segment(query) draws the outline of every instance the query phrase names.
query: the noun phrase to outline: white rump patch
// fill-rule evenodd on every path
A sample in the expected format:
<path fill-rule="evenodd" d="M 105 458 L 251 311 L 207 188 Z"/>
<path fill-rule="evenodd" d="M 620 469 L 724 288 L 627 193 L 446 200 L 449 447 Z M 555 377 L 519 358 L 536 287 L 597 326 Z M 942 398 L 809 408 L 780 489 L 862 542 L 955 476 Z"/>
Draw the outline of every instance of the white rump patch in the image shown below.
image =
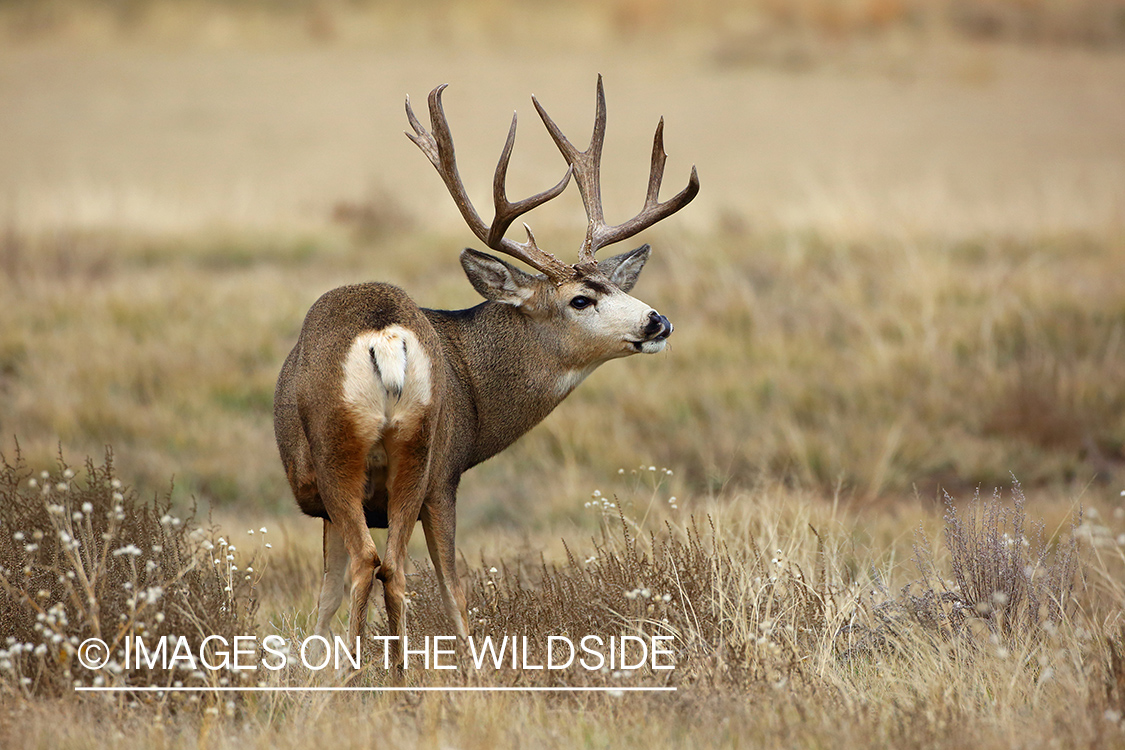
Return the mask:
<path fill-rule="evenodd" d="M 360 437 L 370 443 L 378 442 L 387 428 L 392 427 L 410 432 L 416 427 L 425 408 L 432 400 L 431 361 L 414 332 L 398 325 L 392 325 L 380 330 L 365 332 L 356 337 L 345 358 L 343 369 L 343 397 L 356 421 L 356 427 Z"/>

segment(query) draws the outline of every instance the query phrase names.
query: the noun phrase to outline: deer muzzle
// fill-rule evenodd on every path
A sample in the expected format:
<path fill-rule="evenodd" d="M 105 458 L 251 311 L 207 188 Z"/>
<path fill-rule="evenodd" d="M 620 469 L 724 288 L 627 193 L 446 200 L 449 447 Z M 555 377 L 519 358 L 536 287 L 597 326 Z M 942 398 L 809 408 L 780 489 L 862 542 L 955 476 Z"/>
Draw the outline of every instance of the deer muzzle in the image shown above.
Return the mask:
<path fill-rule="evenodd" d="M 655 311 L 650 311 L 648 321 L 645 330 L 645 336 L 647 340 L 663 340 L 668 338 L 675 328 L 668 319 Z"/>

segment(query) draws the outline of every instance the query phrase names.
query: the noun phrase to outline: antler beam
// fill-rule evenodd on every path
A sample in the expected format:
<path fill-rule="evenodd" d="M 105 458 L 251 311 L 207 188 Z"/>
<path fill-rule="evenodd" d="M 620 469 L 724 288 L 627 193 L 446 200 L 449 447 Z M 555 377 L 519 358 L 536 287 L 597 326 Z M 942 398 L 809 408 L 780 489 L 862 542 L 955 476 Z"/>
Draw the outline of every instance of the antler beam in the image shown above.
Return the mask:
<path fill-rule="evenodd" d="M 561 194 L 569 182 L 574 169 L 570 166 L 563 178 L 552 188 L 514 203 L 508 200 L 505 187 L 507 170 L 514 145 L 517 120 L 514 114 L 505 144 L 495 172 L 493 186 L 495 213 L 492 225 L 486 225 L 470 201 L 457 168 L 452 136 L 441 102 L 441 95 L 447 85 L 443 84 L 430 91 L 428 101 L 432 133 L 426 130 L 414 114 L 407 96 L 406 113 L 414 133 L 406 132 L 407 137 L 418 146 L 429 159 L 440 175 L 469 227 L 477 237 L 492 249 L 516 258 L 538 270 L 557 283 L 574 277 L 575 268 L 539 248 L 529 227 L 524 225 L 528 239 L 522 243 L 503 237 L 514 219 Z"/>
<path fill-rule="evenodd" d="M 600 174 L 601 157 L 605 134 L 606 109 L 602 76 L 598 75 L 595 124 L 590 144 L 585 151 L 580 151 L 569 141 L 535 98 L 532 102 L 560 151 L 574 172 L 588 217 L 588 230 L 579 254 L 578 266 L 596 265 L 594 254 L 598 249 L 631 237 L 685 207 L 697 195 L 699 188 L 697 170 L 693 164 L 687 187 L 662 204 L 658 198 L 667 156 L 663 147 L 663 117 L 659 123 L 655 133 L 648 186 L 645 203 L 640 213 L 632 219 L 614 226 L 605 223 L 601 197 Z"/>

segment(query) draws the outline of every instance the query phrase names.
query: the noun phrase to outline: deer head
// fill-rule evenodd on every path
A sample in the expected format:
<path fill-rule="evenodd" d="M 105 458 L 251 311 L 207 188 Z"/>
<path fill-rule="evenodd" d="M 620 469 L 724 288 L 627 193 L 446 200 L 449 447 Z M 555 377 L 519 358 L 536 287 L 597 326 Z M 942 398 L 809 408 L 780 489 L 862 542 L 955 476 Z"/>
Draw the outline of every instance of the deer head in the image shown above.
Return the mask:
<path fill-rule="evenodd" d="M 606 111 L 603 83 L 599 75 L 594 129 L 589 147 L 581 152 L 569 141 L 535 98 L 532 102 L 569 167 L 559 182 L 545 191 L 516 202 L 507 199 L 506 175 L 515 139 L 517 120 L 515 113 L 493 179 L 494 212 L 493 222 L 486 225 L 469 200 L 457 168 L 453 142 L 441 100 L 445 85 L 436 87 L 428 96 L 432 133 L 425 129 L 414 114 L 407 98 L 406 111 L 413 132 L 405 134 L 425 153 L 438 172 L 472 232 L 490 248 L 526 263 L 540 273 L 530 274 L 500 258 L 468 249 L 462 252 L 461 263 L 473 287 L 488 300 L 511 306 L 535 322 L 545 345 L 555 347 L 560 358 L 575 372 L 586 372 L 604 361 L 636 353 L 659 353 L 674 329 L 667 318 L 629 294 L 650 254 L 649 245 L 598 262 L 594 254 L 604 246 L 628 239 L 687 205 L 698 194 L 699 182 L 694 165 L 687 186 L 670 200 L 658 201 L 666 157 L 663 145 L 663 118 L 655 131 L 646 200 L 639 214 L 619 225 L 608 225 L 604 219 L 600 180 L 601 155 L 605 137 Z M 516 218 L 562 193 L 572 178 L 577 182 L 588 219 L 588 227 L 575 264 L 568 264 L 539 248 L 531 229 L 524 223 L 527 239 L 521 243 L 503 236 Z"/>

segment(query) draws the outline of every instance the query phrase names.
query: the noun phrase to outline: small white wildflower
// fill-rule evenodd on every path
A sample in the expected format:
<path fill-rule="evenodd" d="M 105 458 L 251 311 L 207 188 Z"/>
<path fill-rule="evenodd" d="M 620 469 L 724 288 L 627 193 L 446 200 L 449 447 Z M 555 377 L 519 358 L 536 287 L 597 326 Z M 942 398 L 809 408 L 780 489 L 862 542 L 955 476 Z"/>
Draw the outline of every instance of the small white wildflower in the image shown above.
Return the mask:
<path fill-rule="evenodd" d="M 489 572 L 492 573 L 497 573 L 498 571 L 499 570 L 495 567 L 490 567 Z"/>
<path fill-rule="evenodd" d="M 38 487 L 38 481 L 33 477 L 28 480 L 28 487 L 33 489 Z"/>
<path fill-rule="evenodd" d="M 80 511 L 76 511 L 72 513 L 72 520 L 77 521 L 81 521 L 85 515 Z"/>
<path fill-rule="evenodd" d="M 260 533 L 264 534 L 267 533 L 267 527 L 264 527 L 264 526 L 259 529 Z"/>
<path fill-rule="evenodd" d="M 249 529 L 247 532 L 248 535 L 254 535 L 255 532 L 254 529 Z"/>
<path fill-rule="evenodd" d="M 117 503 L 122 502 L 124 498 L 123 494 L 119 492 L 114 492 L 112 495 L 112 499 Z"/>
<path fill-rule="evenodd" d="M 268 543 L 267 542 L 264 546 L 268 549 L 272 549 L 272 544 Z"/>
<path fill-rule="evenodd" d="M 92 503 L 88 502 L 84 502 L 81 507 L 83 512 L 89 514 L 93 512 L 93 507 Z"/>
<path fill-rule="evenodd" d="M 23 540 L 25 538 L 23 532 L 18 531 L 13 534 L 13 539 L 18 542 Z"/>
<path fill-rule="evenodd" d="M 122 483 L 119 479 L 115 478 L 110 481 L 111 487 L 115 489 L 119 489 L 122 487 Z"/>
<path fill-rule="evenodd" d="M 68 491 L 68 484 L 61 482 L 55 485 L 55 489 L 59 491 L 64 492 Z"/>
<path fill-rule="evenodd" d="M 654 466 L 649 466 L 647 471 L 654 472 L 656 471 L 656 467 Z"/>

